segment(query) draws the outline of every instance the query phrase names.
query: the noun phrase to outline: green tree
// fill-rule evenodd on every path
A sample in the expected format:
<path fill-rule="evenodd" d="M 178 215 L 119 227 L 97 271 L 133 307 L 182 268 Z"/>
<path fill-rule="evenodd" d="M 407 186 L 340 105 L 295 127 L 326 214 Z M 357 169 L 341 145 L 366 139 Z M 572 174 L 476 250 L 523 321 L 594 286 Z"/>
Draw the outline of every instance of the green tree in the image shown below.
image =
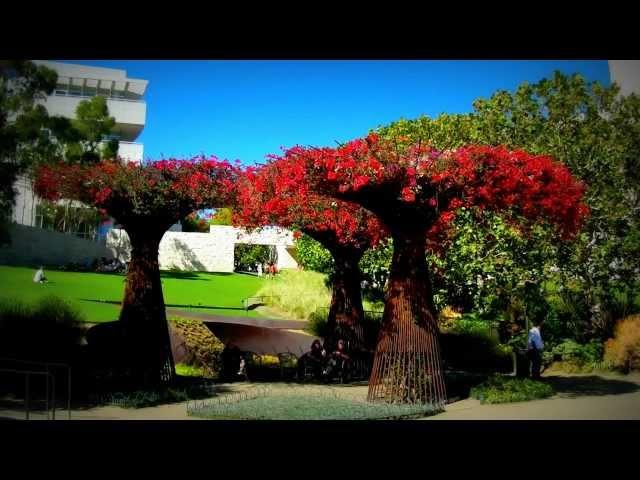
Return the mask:
<path fill-rule="evenodd" d="M 232 219 L 233 213 L 232 209 L 228 208 L 221 208 L 216 210 L 215 214 L 212 217 L 210 221 L 210 225 L 228 225 L 226 226 L 232 225 Z"/>
<path fill-rule="evenodd" d="M 8 60 L 0 60 L 0 235 L 0 243 L 6 243 L 9 239 L 7 226 L 15 201 L 16 193 L 13 186 L 18 176 L 28 170 L 35 160 L 43 157 L 51 148 L 48 136 L 43 129 L 47 127 L 49 118 L 46 109 L 36 102 L 52 92 L 56 85 L 57 75 L 55 71 L 28 61 Z"/>
<path fill-rule="evenodd" d="M 115 126 L 115 118 L 110 116 L 107 104 L 106 98 L 102 96 L 97 96 L 87 100 L 80 101 L 76 109 L 76 118 L 71 122 L 73 127 L 79 134 L 79 142 L 70 142 L 67 152 L 71 157 L 78 158 L 79 153 L 80 160 L 86 162 L 93 162 L 103 159 L 116 158 L 118 150 L 118 141 L 112 139 L 103 144 L 103 140 L 112 133 Z"/>
<path fill-rule="evenodd" d="M 333 273 L 334 263 L 333 257 L 327 248 L 326 248 L 319 242 L 315 240 L 306 234 L 302 234 L 295 242 L 297 258 L 298 263 L 305 269 L 325 273 Z"/>
<path fill-rule="evenodd" d="M 255 271 L 257 263 L 266 264 L 271 261 L 275 261 L 275 247 L 268 245 L 242 244 L 236 244 L 234 250 L 234 267 L 236 271 Z"/>
<path fill-rule="evenodd" d="M 597 82 L 588 82 L 579 75 L 567 76 L 556 71 L 553 77 L 534 84 L 523 83 L 514 92 L 498 91 L 488 99 L 475 100 L 471 114 L 443 115 L 436 118 L 422 117 L 412 120 L 403 119 L 378 129 L 379 134 L 393 138 L 399 143 L 413 141 L 429 142 L 438 149 L 447 149 L 470 143 L 506 146 L 510 148 L 521 148 L 536 154 L 549 154 L 560 160 L 588 185 L 586 201 L 593 213 L 578 240 L 555 251 L 547 250 L 548 256 L 542 260 L 535 250 L 545 250 L 543 236 L 527 249 L 532 253 L 517 258 L 520 274 L 516 284 L 522 284 L 528 277 L 528 272 L 541 261 L 548 268 L 559 267 L 558 271 L 545 277 L 552 277 L 557 287 L 551 292 L 567 307 L 559 313 L 576 325 L 584 339 L 595 337 L 605 338 L 611 335 L 614 321 L 635 308 L 633 300 L 640 287 L 640 168 L 640 98 L 635 95 L 621 97 L 617 86 L 604 87 Z M 446 270 L 459 268 L 456 282 L 473 285 L 478 274 L 491 274 L 492 261 L 474 262 L 482 272 L 454 259 L 469 257 L 468 251 L 476 251 L 480 259 L 485 246 L 481 245 L 479 238 L 499 239 L 505 232 L 495 231 L 500 225 L 488 218 L 478 222 L 468 219 L 467 230 L 461 228 L 448 256 L 451 263 Z M 517 255 L 510 244 L 497 241 L 493 248 L 493 257 L 516 259 Z M 483 233 L 471 237 L 468 230 L 480 229 Z"/>

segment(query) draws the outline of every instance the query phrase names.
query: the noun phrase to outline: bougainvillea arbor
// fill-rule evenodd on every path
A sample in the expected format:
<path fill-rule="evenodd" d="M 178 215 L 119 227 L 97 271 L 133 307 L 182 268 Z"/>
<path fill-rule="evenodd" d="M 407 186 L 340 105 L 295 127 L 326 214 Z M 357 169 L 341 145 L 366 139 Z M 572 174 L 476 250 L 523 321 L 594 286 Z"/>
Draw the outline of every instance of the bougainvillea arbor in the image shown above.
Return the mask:
<path fill-rule="evenodd" d="M 310 149 L 305 152 L 308 171 L 312 186 L 318 193 L 357 203 L 379 216 L 389 229 L 395 243 L 382 328 L 379 337 L 369 389 L 369 400 L 429 403 L 442 409 L 446 398 L 438 339 L 438 332 L 428 269 L 425 258 L 427 243 L 436 250 L 443 247 L 447 229 L 459 208 L 488 209 L 497 210 L 525 225 L 529 222 L 547 221 L 556 226 L 563 236 L 569 237 L 578 230 L 588 209 L 582 204 L 583 186 L 574 179 L 567 168 L 546 156 L 536 156 L 520 151 L 511 151 L 498 147 L 471 146 L 451 151 L 437 151 L 426 145 L 400 146 L 372 135 L 352 141 L 336 149 Z"/>
<path fill-rule="evenodd" d="M 225 161 L 203 157 L 189 160 L 163 160 L 142 165 L 115 161 L 105 161 L 92 165 L 64 164 L 42 167 L 37 173 L 35 188 L 40 197 L 52 200 L 63 198 L 76 200 L 103 210 L 115 219 L 127 231 L 131 244 L 131 255 L 119 324 L 122 341 L 122 354 L 141 381 L 151 383 L 170 380 L 174 374 L 158 260 L 159 244 L 164 234 L 172 225 L 195 210 L 209 206 L 228 205 L 232 200 L 232 193 L 239 169 Z"/>
<path fill-rule="evenodd" d="M 262 166 L 248 168 L 238 186 L 238 209 L 234 218 L 236 225 L 248 228 L 257 228 L 269 225 L 275 225 L 294 229 L 296 234 L 305 233 L 328 249 L 334 260 L 334 272 L 332 276 L 332 296 L 328 317 L 328 334 L 324 341 L 331 347 L 339 337 L 346 340 L 352 350 L 361 350 L 365 347 L 362 323 L 364 315 L 361 293 L 359 261 L 366 250 L 375 245 L 386 232 L 376 217 L 356 204 L 320 195 L 309 190 L 305 160 L 306 148 L 295 147 L 284 151 L 283 156 L 270 156 L 269 162 Z"/>

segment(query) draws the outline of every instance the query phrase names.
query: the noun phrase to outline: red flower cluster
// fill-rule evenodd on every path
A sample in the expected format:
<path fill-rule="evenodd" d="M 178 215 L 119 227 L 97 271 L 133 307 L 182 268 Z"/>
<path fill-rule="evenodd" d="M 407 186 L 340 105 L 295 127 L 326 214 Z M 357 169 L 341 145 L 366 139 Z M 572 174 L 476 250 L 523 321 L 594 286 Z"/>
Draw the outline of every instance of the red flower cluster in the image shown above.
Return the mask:
<path fill-rule="evenodd" d="M 327 197 L 311 190 L 305 161 L 307 149 L 300 147 L 295 147 L 284 151 L 282 156 L 269 155 L 269 163 L 259 168 L 251 167 L 247 169 L 237 188 L 237 197 L 238 209 L 234 217 L 236 225 L 252 228 L 269 225 L 277 225 L 302 231 L 316 236 L 321 235 L 343 245 L 351 245 L 360 248 L 366 248 L 377 243 L 386 232 L 375 216 L 353 203 Z"/>
<path fill-rule="evenodd" d="M 62 164 L 41 167 L 36 173 L 35 190 L 38 195 L 46 199 L 55 200 L 62 198 L 73 199 L 105 210 L 114 217 L 138 215 L 176 220 L 199 208 L 227 205 L 233 202 L 233 190 L 240 168 L 225 161 L 220 161 L 215 158 L 198 157 L 190 160 L 163 160 L 143 165 L 113 161 L 104 161 L 94 165 Z"/>
<path fill-rule="evenodd" d="M 440 152 L 424 144 L 400 148 L 372 134 L 363 139 L 357 139 L 335 149 L 309 149 L 298 152 L 312 173 L 311 182 L 316 190 L 333 196 L 358 200 L 358 195 L 370 198 L 362 203 L 367 204 L 373 196 L 396 191 L 394 198 L 387 198 L 391 210 L 395 204 L 412 204 L 423 214 L 431 210 L 434 214 L 430 234 L 437 236 L 449 225 L 459 207 L 476 207 L 512 212 L 532 221 L 544 218 L 557 226 L 564 235 L 571 235 L 578 231 L 589 210 L 582 201 L 584 186 L 574 178 L 566 167 L 547 156 L 530 154 L 522 151 L 510 151 L 502 147 L 470 146 L 453 151 Z"/>

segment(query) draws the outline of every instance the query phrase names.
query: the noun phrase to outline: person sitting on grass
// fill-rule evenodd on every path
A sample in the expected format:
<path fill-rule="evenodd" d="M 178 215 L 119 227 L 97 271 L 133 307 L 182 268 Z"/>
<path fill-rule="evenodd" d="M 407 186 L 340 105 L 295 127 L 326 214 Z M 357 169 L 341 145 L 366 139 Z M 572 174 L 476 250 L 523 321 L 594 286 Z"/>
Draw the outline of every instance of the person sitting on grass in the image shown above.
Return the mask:
<path fill-rule="evenodd" d="M 36 283 L 43 284 L 48 281 L 44 273 L 44 267 L 40 266 L 38 270 L 36 272 L 33 278 L 33 282 Z"/>

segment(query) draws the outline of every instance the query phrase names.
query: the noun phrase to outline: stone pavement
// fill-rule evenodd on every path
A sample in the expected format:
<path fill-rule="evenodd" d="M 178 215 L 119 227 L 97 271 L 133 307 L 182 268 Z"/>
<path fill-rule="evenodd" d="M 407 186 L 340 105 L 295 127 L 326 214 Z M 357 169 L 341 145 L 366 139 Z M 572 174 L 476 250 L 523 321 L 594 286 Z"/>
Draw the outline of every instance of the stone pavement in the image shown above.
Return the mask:
<path fill-rule="evenodd" d="M 542 377 L 556 388 L 556 395 L 547 399 L 503 404 L 481 405 L 479 401 L 471 398 L 450 404 L 444 412 L 424 420 L 640 420 L 640 372 L 624 376 L 611 374 L 582 374 L 578 375 L 553 373 Z"/>
<path fill-rule="evenodd" d="M 640 420 L 640 372 L 625 376 L 594 374 L 578 375 L 556 374 L 544 376 L 545 380 L 553 384 L 557 392 L 555 396 L 548 399 L 514 403 L 490 405 L 481 405 L 479 401 L 472 399 L 465 399 L 448 405 L 445 412 L 431 417 L 424 418 L 424 420 Z M 72 420 L 198 420 L 186 414 L 186 402 L 138 409 L 127 409 L 111 406 L 72 410 Z M 265 386 L 274 389 L 285 389 L 289 392 L 296 393 L 333 390 L 338 395 L 360 400 L 366 399 L 367 387 L 365 383 L 353 385 L 305 385 L 280 383 L 258 384 L 241 382 L 220 386 L 226 393 L 235 393 L 258 387 Z M 0 411 L 0 418 L 24 419 L 24 410 L 8 411 Z M 67 419 L 67 411 L 58 410 L 57 419 L 63 420 Z M 33 413 L 32 419 L 44 419 L 44 416 Z"/>

